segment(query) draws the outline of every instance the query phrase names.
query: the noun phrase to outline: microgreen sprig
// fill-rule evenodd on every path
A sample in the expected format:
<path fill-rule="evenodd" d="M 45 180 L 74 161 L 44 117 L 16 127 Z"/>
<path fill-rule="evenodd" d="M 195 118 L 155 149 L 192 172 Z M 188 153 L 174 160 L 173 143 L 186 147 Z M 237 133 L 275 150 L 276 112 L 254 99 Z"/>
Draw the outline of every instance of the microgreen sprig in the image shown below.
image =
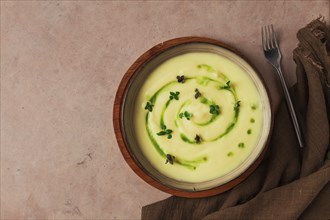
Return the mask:
<path fill-rule="evenodd" d="M 167 129 L 165 125 L 162 125 L 161 127 L 162 131 L 158 132 L 157 135 L 159 136 L 163 136 L 167 135 L 167 138 L 170 139 L 172 138 L 172 132 L 174 132 L 170 129 Z"/>
<path fill-rule="evenodd" d="M 214 115 L 219 115 L 220 113 L 220 109 L 218 105 L 210 105 L 210 109 L 209 113 L 210 113 Z"/>
<path fill-rule="evenodd" d="M 175 156 L 170 155 L 172 154 L 166 154 L 166 160 L 165 164 L 169 163 L 169 164 L 173 165 L 175 157 Z"/>
<path fill-rule="evenodd" d="M 200 92 L 196 87 L 195 92 L 195 97 L 194 95 L 195 99 L 199 99 L 197 98 L 201 97 L 201 93 Z"/>
<path fill-rule="evenodd" d="M 185 78 L 184 75 L 180 75 L 182 76 L 178 76 L 176 77 L 178 82 L 180 83 L 184 83 L 185 82 Z"/>
<path fill-rule="evenodd" d="M 231 82 L 232 81 L 227 81 L 225 85 L 220 88 L 225 89 L 230 89 L 231 85 L 230 86 Z"/>
<path fill-rule="evenodd" d="M 170 92 L 170 97 L 169 95 L 170 100 L 176 99 L 174 100 L 179 100 L 179 96 L 180 92 L 176 91 L 178 92 Z"/>
<path fill-rule="evenodd" d="M 146 103 L 145 109 L 149 111 L 150 112 L 152 112 L 153 108 L 154 105 L 150 103 L 152 102 L 147 102 L 147 105 Z"/>
<path fill-rule="evenodd" d="M 197 134 L 196 133 L 195 140 L 197 144 L 201 143 L 202 139 L 201 136 L 200 136 Z"/>
<path fill-rule="evenodd" d="M 183 111 L 185 112 L 181 112 L 179 115 L 179 117 L 181 120 L 184 116 L 187 120 L 191 120 L 190 119 L 193 115 L 194 114 L 187 112 L 189 111 Z"/>

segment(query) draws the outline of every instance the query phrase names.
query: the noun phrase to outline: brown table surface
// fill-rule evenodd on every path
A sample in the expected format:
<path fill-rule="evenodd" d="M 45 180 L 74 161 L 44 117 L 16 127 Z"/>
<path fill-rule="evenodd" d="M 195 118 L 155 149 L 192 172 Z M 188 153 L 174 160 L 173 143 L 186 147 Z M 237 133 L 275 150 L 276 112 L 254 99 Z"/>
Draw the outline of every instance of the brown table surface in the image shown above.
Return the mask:
<path fill-rule="evenodd" d="M 260 26 L 273 23 L 278 33 L 283 57 L 282 64 L 289 86 L 295 82 L 295 65 L 292 59 L 292 51 L 297 45 L 296 35 L 297 30 L 322 14 L 329 23 L 329 1 L 216 1 L 205 2 L 153 1 L 148 2 L 134 1 L 1 1 L 1 211 L 1 219 L 35 218 L 52 219 L 140 219 L 141 207 L 169 196 L 153 188 L 137 177 L 125 163 L 120 153 L 114 136 L 112 122 L 112 109 L 115 93 L 122 76 L 135 59 L 152 46 L 168 39 L 185 36 L 200 36 L 214 38 L 237 48 L 254 64 L 264 77 L 271 91 L 275 107 L 278 103 L 280 95 L 279 83 L 272 68 L 265 60 L 260 45 Z"/>

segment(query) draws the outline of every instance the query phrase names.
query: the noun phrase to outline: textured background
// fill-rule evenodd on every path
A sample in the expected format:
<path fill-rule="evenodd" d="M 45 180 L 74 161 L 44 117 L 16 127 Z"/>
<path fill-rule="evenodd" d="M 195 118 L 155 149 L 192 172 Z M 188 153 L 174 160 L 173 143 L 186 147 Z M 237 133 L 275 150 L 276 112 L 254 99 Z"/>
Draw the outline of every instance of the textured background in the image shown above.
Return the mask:
<path fill-rule="evenodd" d="M 277 106 L 280 95 L 279 85 L 271 66 L 265 62 L 260 45 L 260 26 L 270 23 L 274 24 L 280 36 L 280 44 L 283 56 L 283 69 L 290 86 L 294 82 L 295 65 L 292 59 L 292 50 L 296 47 L 297 41 L 295 35 L 297 30 L 322 14 L 329 23 L 329 1 L 232 1 L 193 2 L 165 1 L 160 2 L 114 1 L 109 2 L 73 1 L 1 1 L 1 212 L 2 219 L 34 218 L 45 219 L 135 219 L 140 217 L 140 210 L 142 206 L 169 196 L 153 188 L 138 178 L 125 163 L 118 149 L 112 128 L 112 107 L 116 90 L 122 76 L 135 59 L 153 45 L 172 38 L 191 35 L 215 38 L 236 47 L 254 64 L 264 77 L 272 92 L 273 106 Z"/>

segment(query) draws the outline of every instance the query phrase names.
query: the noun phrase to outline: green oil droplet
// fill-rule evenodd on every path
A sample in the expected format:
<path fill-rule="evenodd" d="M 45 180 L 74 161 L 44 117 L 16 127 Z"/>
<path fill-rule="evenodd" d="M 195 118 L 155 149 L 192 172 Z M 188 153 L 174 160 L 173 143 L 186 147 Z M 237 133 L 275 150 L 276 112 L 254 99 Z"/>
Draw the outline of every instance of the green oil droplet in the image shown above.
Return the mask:
<path fill-rule="evenodd" d="M 228 152 L 227 155 L 229 157 L 231 157 L 235 154 L 232 152 Z"/>
<path fill-rule="evenodd" d="M 238 146 L 240 148 L 244 148 L 245 146 L 245 144 L 243 143 L 239 143 Z"/>
<path fill-rule="evenodd" d="M 247 131 L 247 134 L 251 134 L 252 132 L 251 128 L 250 130 L 249 128 Z"/>
<path fill-rule="evenodd" d="M 252 117 L 250 120 L 251 123 L 254 123 L 255 121 L 254 117 L 253 119 Z"/>

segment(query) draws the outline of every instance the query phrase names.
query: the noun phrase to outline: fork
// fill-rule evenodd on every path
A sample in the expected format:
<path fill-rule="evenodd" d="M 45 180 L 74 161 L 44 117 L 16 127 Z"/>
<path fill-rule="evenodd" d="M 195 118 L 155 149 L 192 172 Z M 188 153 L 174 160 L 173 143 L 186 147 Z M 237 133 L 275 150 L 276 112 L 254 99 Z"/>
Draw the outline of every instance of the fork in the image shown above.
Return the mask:
<path fill-rule="evenodd" d="M 301 131 L 291 99 L 288 89 L 286 85 L 284 77 L 281 68 L 281 63 L 280 65 L 281 58 L 281 54 L 277 41 L 273 27 L 272 23 L 271 25 L 266 26 L 261 28 L 262 41 L 262 45 L 264 53 L 265 56 L 269 63 L 271 63 L 273 67 L 277 70 L 278 76 L 280 80 L 284 93 L 285 98 L 290 114 L 295 130 L 296 135 L 299 143 L 300 148 L 303 148 L 304 144 Z"/>

